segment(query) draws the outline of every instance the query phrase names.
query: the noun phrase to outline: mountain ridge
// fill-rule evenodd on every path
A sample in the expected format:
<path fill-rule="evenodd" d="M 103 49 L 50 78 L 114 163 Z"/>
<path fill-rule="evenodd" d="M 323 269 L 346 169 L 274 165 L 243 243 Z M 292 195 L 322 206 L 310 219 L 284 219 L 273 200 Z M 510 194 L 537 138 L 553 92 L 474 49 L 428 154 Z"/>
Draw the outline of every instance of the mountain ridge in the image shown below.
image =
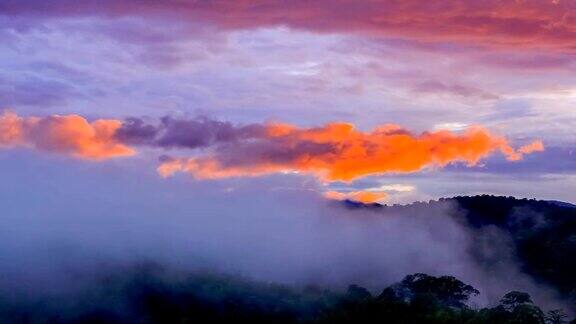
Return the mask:
<path fill-rule="evenodd" d="M 563 202 L 522 198 L 520 199 L 509 196 L 478 195 L 474 196 L 458 196 L 423 202 L 416 202 L 405 205 L 397 205 L 364 204 L 346 200 L 342 205 L 351 210 L 370 210 L 375 213 L 411 215 L 445 207 L 446 214 L 466 227 L 473 234 L 471 253 L 478 255 L 478 263 L 487 268 L 493 267 L 498 260 L 485 255 L 486 246 L 481 246 L 479 242 L 491 244 L 489 250 L 497 251 L 503 248 L 490 240 L 482 239 L 486 228 L 496 228 L 504 234 L 513 246 L 513 257 L 519 261 L 521 271 L 527 274 L 537 282 L 554 288 L 574 305 L 576 305 L 576 281 L 573 276 L 576 271 L 576 259 L 569 257 L 576 255 L 576 209 L 572 204 Z"/>

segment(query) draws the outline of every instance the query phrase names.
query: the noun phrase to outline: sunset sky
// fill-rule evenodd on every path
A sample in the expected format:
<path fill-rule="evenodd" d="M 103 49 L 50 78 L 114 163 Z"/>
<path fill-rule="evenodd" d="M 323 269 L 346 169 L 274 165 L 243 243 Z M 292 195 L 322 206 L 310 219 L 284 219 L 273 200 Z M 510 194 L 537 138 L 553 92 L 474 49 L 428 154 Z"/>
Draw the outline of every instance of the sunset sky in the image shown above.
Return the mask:
<path fill-rule="evenodd" d="M 132 0 L 2 0 L 0 6 L 0 190 L 12 210 L 35 211 L 20 205 L 27 201 L 44 202 L 56 211 L 78 204 L 94 208 L 111 193 L 145 209 L 151 198 L 177 204 L 206 195 L 228 199 L 233 192 L 252 198 L 262 191 L 295 191 L 316 197 L 388 203 L 406 203 L 456 195 L 493 194 L 576 202 L 576 2 L 568 0 L 453 0 L 431 1 L 403 0 L 238 0 L 234 1 Z"/>

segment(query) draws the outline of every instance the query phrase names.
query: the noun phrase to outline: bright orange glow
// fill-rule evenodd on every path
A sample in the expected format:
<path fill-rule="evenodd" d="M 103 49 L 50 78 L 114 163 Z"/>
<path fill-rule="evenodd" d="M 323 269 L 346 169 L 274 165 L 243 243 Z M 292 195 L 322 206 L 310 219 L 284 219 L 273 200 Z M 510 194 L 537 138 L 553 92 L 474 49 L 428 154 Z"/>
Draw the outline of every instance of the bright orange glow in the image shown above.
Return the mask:
<path fill-rule="evenodd" d="M 332 191 L 328 191 L 324 193 L 324 197 L 328 199 L 337 200 L 349 200 L 363 203 L 367 204 L 380 202 L 386 199 L 387 195 L 385 192 L 379 191 L 357 191 L 342 193 L 344 192 Z"/>
<path fill-rule="evenodd" d="M 115 132 L 122 125 L 120 120 L 102 119 L 90 122 L 78 115 L 68 115 L 64 116 L 56 115 L 45 117 L 20 117 L 10 112 L 4 112 L 0 117 L 0 147 L 14 147 L 19 146 L 30 147 L 42 150 L 67 154 L 84 159 L 99 160 L 117 157 L 134 155 L 135 151 L 131 148 L 116 141 L 114 137 Z"/>
<path fill-rule="evenodd" d="M 163 177 L 168 177 L 178 172 L 185 172 L 190 174 L 197 179 L 219 179 L 235 177 L 253 177 L 267 174 L 285 172 L 290 171 L 278 165 L 270 164 L 259 164 L 250 166 L 236 167 L 224 167 L 216 160 L 199 158 L 193 159 L 175 159 L 168 161 L 162 162 L 157 169 L 158 173 Z"/>
<path fill-rule="evenodd" d="M 186 159 L 165 159 L 158 168 L 159 175 L 167 177 L 177 172 L 186 172 L 198 179 L 213 179 L 257 176 L 274 173 L 300 173 L 313 174 L 323 181 L 341 181 L 348 182 L 365 176 L 390 173 L 407 173 L 420 171 L 426 168 L 435 168 L 458 162 L 473 166 L 494 152 L 500 152 L 510 161 L 521 160 L 524 155 L 544 150 L 542 141 L 535 141 L 516 150 L 510 146 L 505 138 L 492 134 L 482 127 L 473 127 L 461 133 L 444 130 L 424 133 L 415 135 L 397 125 L 382 125 L 369 132 L 358 131 L 352 124 L 339 122 L 315 128 L 299 128 L 292 125 L 275 123 L 266 125 L 264 135 L 236 142 L 230 147 L 221 146 L 216 142 L 212 148 L 208 147 L 205 154 Z M 89 122 L 83 117 L 76 115 L 37 117 L 21 117 L 9 111 L 0 115 L 0 147 L 29 147 L 41 150 L 66 154 L 82 159 L 99 160 L 136 154 L 135 149 L 119 141 L 115 134 L 122 125 L 122 121 L 111 119 L 102 119 Z M 369 195 L 357 193 L 355 199 L 362 201 L 377 199 Z"/>
<path fill-rule="evenodd" d="M 199 179 L 212 179 L 245 176 L 254 176 L 282 172 L 298 172 L 314 174 L 324 181 L 350 181 L 370 175 L 389 173 L 405 173 L 416 172 L 426 168 L 443 167 L 451 163 L 460 162 L 472 167 L 491 154 L 498 151 L 505 155 L 507 159 L 513 161 L 522 159 L 524 155 L 544 148 L 539 140 L 517 150 L 510 146 L 505 138 L 493 135 L 482 127 L 473 127 L 462 133 L 456 133 L 444 130 L 415 135 L 395 125 L 385 125 L 367 133 L 356 130 L 352 124 L 344 123 L 331 123 L 323 127 L 306 129 L 283 124 L 268 124 L 267 138 L 263 139 L 267 145 L 263 145 L 264 149 L 253 152 L 255 142 L 243 151 L 242 143 L 236 145 L 233 159 L 224 151 L 213 152 L 203 156 L 187 159 L 172 160 L 161 165 L 158 170 L 165 177 L 177 172 L 187 172 Z M 323 149 L 299 149 L 319 144 Z"/>

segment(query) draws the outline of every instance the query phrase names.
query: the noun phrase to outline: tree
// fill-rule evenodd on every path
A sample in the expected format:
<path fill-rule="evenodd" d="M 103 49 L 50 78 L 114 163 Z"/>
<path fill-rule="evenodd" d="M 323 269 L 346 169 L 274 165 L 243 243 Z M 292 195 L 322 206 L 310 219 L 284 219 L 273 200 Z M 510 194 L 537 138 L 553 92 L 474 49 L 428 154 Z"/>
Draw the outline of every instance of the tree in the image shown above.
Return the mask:
<path fill-rule="evenodd" d="M 534 305 L 530 304 L 522 304 L 515 307 L 512 313 L 512 323 L 535 324 L 545 324 L 545 317 L 543 313 L 540 308 Z"/>
<path fill-rule="evenodd" d="M 470 285 L 464 283 L 452 276 L 446 276 L 436 277 L 421 273 L 418 273 L 406 276 L 400 284 L 401 291 L 408 291 L 410 299 L 415 295 L 430 294 L 436 297 L 439 302 L 447 306 L 461 308 L 465 307 L 465 302 L 473 295 L 478 295 L 480 292 Z"/>
<path fill-rule="evenodd" d="M 500 301 L 500 304 L 508 311 L 512 311 L 518 306 L 526 304 L 533 304 L 533 303 L 529 294 L 524 292 L 515 291 L 511 291 L 504 295 Z"/>
<path fill-rule="evenodd" d="M 365 288 L 362 287 L 354 284 L 353 284 L 348 287 L 347 293 L 347 297 L 353 300 L 364 300 L 371 299 L 372 297 L 371 293 Z"/>
<path fill-rule="evenodd" d="M 545 317 L 546 323 L 551 324 L 562 324 L 567 323 L 567 315 L 564 311 L 560 309 L 555 309 L 557 310 L 552 310 L 548 311 Z"/>
<path fill-rule="evenodd" d="M 386 301 L 384 302 L 393 301 L 401 301 L 401 299 L 399 298 L 397 293 L 395 289 L 391 287 L 386 287 L 378 297 L 377 299 L 380 301 Z"/>

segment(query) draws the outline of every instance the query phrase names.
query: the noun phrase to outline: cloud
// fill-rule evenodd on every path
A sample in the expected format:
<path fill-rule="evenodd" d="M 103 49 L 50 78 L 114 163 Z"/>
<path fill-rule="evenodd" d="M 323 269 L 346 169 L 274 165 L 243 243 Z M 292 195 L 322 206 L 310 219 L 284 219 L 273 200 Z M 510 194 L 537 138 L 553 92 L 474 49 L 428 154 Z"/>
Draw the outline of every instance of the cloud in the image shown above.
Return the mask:
<path fill-rule="evenodd" d="M 418 93 L 434 93 L 454 95 L 465 97 L 468 97 L 485 100 L 496 100 L 501 98 L 498 95 L 472 87 L 465 86 L 456 84 L 457 85 L 449 85 L 439 81 L 431 80 L 429 81 L 419 83 L 414 87 L 414 91 Z"/>
<path fill-rule="evenodd" d="M 396 1 L 392 0 L 373 0 L 360 3 L 353 0 L 318 0 L 312 4 L 306 1 L 252 0 L 226 1 L 179 1 L 145 2 L 134 0 L 86 2 L 67 0 L 55 2 L 36 0 L 6 1 L 0 7 L 0 15 L 14 17 L 14 21 L 20 24 L 23 18 L 44 19 L 52 18 L 97 16 L 110 18 L 131 17 L 174 19 L 211 24 L 225 30 L 281 26 L 323 33 L 343 33 L 374 37 L 382 36 L 428 42 L 448 42 L 499 48 L 542 48 L 573 51 L 576 38 L 575 4 L 571 1 L 532 0 L 520 1 L 489 0 L 480 2 L 472 0 L 448 0 L 423 3 L 417 0 Z"/>
<path fill-rule="evenodd" d="M 83 117 L 76 115 L 37 117 L 21 117 L 8 111 L 0 115 L 0 145 L 5 148 L 24 146 L 46 151 L 61 153 L 84 159 L 99 160 L 134 155 L 136 146 L 158 148 L 165 150 L 194 151 L 191 158 L 178 158 L 163 154 L 158 171 L 164 178 L 178 172 L 186 172 L 198 179 L 216 179 L 234 177 L 250 177 L 276 173 L 308 173 L 326 182 L 339 181 L 347 182 L 370 175 L 417 172 L 429 168 L 437 168 L 460 162 L 468 166 L 476 166 L 478 162 L 496 152 L 500 152 L 510 161 L 521 160 L 524 155 L 545 149 L 541 141 L 530 143 L 517 150 L 510 146 L 506 138 L 492 134 L 481 126 L 471 127 L 459 132 L 440 130 L 415 134 L 397 125 L 389 124 L 382 125 L 369 132 L 360 131 L 352 124 L 340 122 L 330 123 L 320 127 L 302 128 L 290 124 L 274 123 L 240 125 L 204 118 L 191 119 L 163 118 L 157 123 L 148 123 L 141 119 L 131 118 L 124 121 L 109 119 L 101 119 L 89 122 Z"/>
<path fill-rule="evenodd" d="M 486 166 L 480 170 L 472 170 L 481 172 L 485 176 L 492 174 L 499 176 L 512 176 L 518 179 L 523 178 L 535 180 L 535 177 L 540 177 L 543 182 L 543 177 L 552 176 L 565 179 L 570 175 L 576 173 L 576 144 L 572 143 L 566 146 L 551 146 L 549 145 L 545 147 L 545 152 L 541 154 L 532 154 L 525 157 L 521 163 L 508 163 L 494 159 L 487 160 Z M 535 153 L 539 147 L 538 143 L 531 145 L 526 145 L 523 151 L 532 149 Z M 447 168 L 446 171 L 451 172 L 451 171 L 458 172 L 458 169 Z M 575 198 L 568 196 L 562 199 L 570 201 Z M 563 194 L 556 191 L 555 196 Z M 514 179 L 508 179 L 511 183 Z"/>
<path fill-rule="evenodd" d="M 421 171 L 427 168 L 442 167 L 458 162 L 474 167 L 478 162 L 496 152 L 500 152 L 510 161 L 522 160 L 523 155 L 543 148 L 542 143 L 535 142 L 516 151 L 505 138 L 492 134 L 484 128 L 476 126 L 459 133 L 443 130 L 414 134 L 396 125 L 383 125 L 369 132 L 363 132 L 354 128 L 354 125 L 346 123 L 331 123 L 321 127 L 311 128 L 299 128 L 290 124 L 269 123 L 258 128 L 258 136 L 252 133 L 248 136 L 231 136 L 219 141 L 214 141 L 214 135 L 209 133 L 204 134 L 211 142 L 210 150 L 190 158 L 163 157 L 158 172 L 163 176 L 168 176 L 178 172 L 187 172 L 199 179 L 214 179 L 234 177 L 257 176 L 274 173 L 298 172 L 312 174 L 324 181 L 342 181 L 347 182 L 370 175 L 393 173 L 408 173 Z M 196 148 L 198 144 L 194 143 L 189 148 Z M 156 146 L 162 142 L 155 140 Z"/>
<path fill-rule="evenodd" d="M 415 190 L 415 186 L 406 184 L 385 184 L 375 187 L 369 189 L 372 190 L 381 191 L 402 192 L 411 192 Z"/>
<path fill-rule="evenodd" d="M 499 67 L 503 67 L 507 69 L 513 69 L 527 71 L 550 70 L 557 73 L 559 72 L 572 70 L 574 62 L 572 55 L 563 53 L 554 53 L 550 51 L 545 51 L 542 53 L 524 53 L 520 52 L 510 53 L 493 53 L 479 58 L 479 63 L 482 63 Z"/>
<path fill-rule="evenodd" d="M 213 120 L 207 118 L 189 119 L 177 119 L 170 117 L 165 117 L 160 120 L 160 125 L 147 124 L 144 120 L 137 118 L 128 118 L 117 131 L 115 135 L 117 139 L 125 143 L 154 146 L 160 146 L 166 148 L 187 148 L 192 149 L 210 146 L 216 143 L 220 143 L 252 138 L 263 137 L 265 134 L 265 126 L 256 124 L 239 127 L 235 127 L 232 123 Z"/>
<path fill-rule="evenodd" d="M 52 107 L 58 105 L 62 105 L 72 98 L 82 96 L 76 89 L 65 82 L 39 77 L 25 73 L 16 74 L 15 72 L 9 72 L 4 76 L 0 76 L 0 104 L 11 106 L 31 106 Z M 37 71 L 40 68 L 36 67 Z"/>
<path fill-rule="evenodd" d="M 344 192 L 334 191 L 328 191 L 324 193 L 324 197 L 328 199 L 337 200 L 349 200 L 368 204 L 382 202 L 388 196 L 386 192 L 382 191 L 359 190 L 361 191 Z"/>
<path fill-rule="evenodd" d="M 346 209 L 339 203 L 329 203 L 312 193 L 321 189 L 317 184 L 297 177 L 268 177 L 253 181 L 193 182 L 176 179 L 164 181 L 145 171 L 148 166 L 137 163 L 110 168 L 97 164 L 88 169 L 76 164 L 22 154 L 0 154 L 0 193 L 4 200 L 0 253 L 5 261 L 0 263 L 0 291 L 16 297 L 22 290 L 30 296 L 42 296 L 41 292 L 64 293 L 84 288 L 94 278 L 102 278 L 103 270 L 131 265 L 142 260 L 151 260 L 183 274 L 198 269 L 237 274 L 266 282 L 294 284 L 303 287 L 308 284 L 341 288 L 352 282 L 371 288 L 377 294 L 385 286 L 413 272 L 453 275 L 481 290 L 486 303 L 497 303 L 503 292 L 529 287 L 535 298 L 545 291 L 527 283 L 528 279 L 507 256 L 508 250 L 492 235 L 475 235 L 462 224 L 458 208 L 448 201 L 406 209 Z M 470 249 L 478 245 L 487 247 L 486 251 L 495 261 L 504 260 L 491 270 L 479 267 Z M 54 179 L 58 179 L 60 185 L 55 189 Z M 231 184 L 236 190 L 224 191 Z M 455 212 L 456 218 L 448 217 Z"/>
<path fill-rule="evenodd" d="M 90 122 L 78 115 L 68 115 L 64 116 L 56 115 L 44 117 L 21 117 L 11 112 L 5 112 L 0 115 L 0 148 L 29 147 L 44 151 L 66 154 L 79 158 L 91 160 L 101 160 L 115 157 L 128 156 L 135 154 L 133 149 L 117 141 L 114 137 L 115 132 L 121 125 L 121 121 L 109 119 L 101 119 Z"/>
<path fill-rule="evenodd" d="M 539 152 L 544 151 L 544 144 L 539 140 L 537 141 L 531 142 L 531 143 L 520 147 L 518 150 L 519 153 L 524 154 L 530 154 L 534 152 Z"/>

